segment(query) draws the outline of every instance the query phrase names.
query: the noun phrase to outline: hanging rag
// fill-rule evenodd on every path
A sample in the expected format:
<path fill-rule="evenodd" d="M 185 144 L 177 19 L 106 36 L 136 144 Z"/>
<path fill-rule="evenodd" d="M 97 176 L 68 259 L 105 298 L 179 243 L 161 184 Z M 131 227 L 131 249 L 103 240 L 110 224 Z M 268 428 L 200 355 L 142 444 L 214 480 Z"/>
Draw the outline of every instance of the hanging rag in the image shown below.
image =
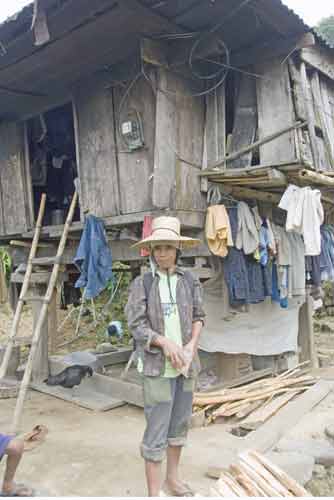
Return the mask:
<path fill-rule="evenodd" d="M 305 296 L 305 286 L 306 282 L 305 277 L 305 248 L 303 240 L 300 234 L 293 233 L 285 233 L 290 243 L 291 261 L 291 265 L 289 268 L 289 293 L 293 296 Z"/>
<path fill-rule="evenodd" d="M 321 271 L 321 281 L 334 281 L 334 236 L 331 230 L 331 226 L 326 225 L 321 228 L 321 236 L 322 240 L 321 245 L 320 265 Z"/>
<path fill-rule="evenodd" d="M 86 219 L 83 231 L 77 252 L 73 262 L 79 269 L 81 274 L 75 285 L 76 288 L 85 288 L 85 298 L 90 299 L 94 298 L 100 294 L 106 287 L 112 276 L 112 255 L 107 240 L 104 225 L 102 220 L 90 214 Z"/>
<path fill-rule="evenodd" d="M 210 250 L 213 254 L 224 258 L 228 252 L 228 247 L 233 247 L 233 242 L 229 218 L 228 214 L 224 205 L 216 205 L 208 207 L 207 211 L 205 229 L 208 245 Z"/>
<path fill-rule="evenodd" d="M 142 239 L 149 237 L 152 233 L 152 223 L 153 219 L 152 216 L 144 216 L 143 226 L 142 231 Z M 140 250 L 140 254 L 142 257 L 146 257 L 150 255 L 149 249 L 143 248 Z"/>
<path fill-rule="evenodd" d="M 238 227 L 235 245 L 238 250 L 243 250 L 246 255 L 253 254 L 259 245 L 259 236 L 257 228 L 255 223 L 253 214 L 248 206 L 245 202 L 238 202 Z"/>

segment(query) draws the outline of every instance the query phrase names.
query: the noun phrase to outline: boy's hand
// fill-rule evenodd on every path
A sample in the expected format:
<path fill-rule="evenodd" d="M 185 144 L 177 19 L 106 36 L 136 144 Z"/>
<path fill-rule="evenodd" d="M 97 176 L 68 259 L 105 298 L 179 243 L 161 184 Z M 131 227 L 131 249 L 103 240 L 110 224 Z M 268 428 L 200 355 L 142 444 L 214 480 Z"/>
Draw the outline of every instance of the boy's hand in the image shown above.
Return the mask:
<path fill-rule="evenodd" d="M 183 348 L 178 345 L 174 342 L 165 337 L 161 336 L 155 342 L 156 345 L 162 349 L 165 356 L 171 363 L 174 368 L 180 370 L 185 364 L 186 360 L 183 352 Z"/>

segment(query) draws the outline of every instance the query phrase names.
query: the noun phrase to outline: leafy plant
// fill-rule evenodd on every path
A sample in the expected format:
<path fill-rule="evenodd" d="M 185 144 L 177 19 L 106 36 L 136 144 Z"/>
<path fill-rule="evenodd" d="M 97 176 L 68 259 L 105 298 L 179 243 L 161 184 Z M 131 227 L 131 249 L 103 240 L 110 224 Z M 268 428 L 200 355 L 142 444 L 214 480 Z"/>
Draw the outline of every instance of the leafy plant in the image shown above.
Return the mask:
<path fill-rule="evenodd" d="M 7 283 L 9 285 L 12 266 L 12 260 L 10 255 L 7 251 L 5 247 L 0 247 L 0 260 L 1 264 L 3 267 Z"/>
<path fill-rule="evenodd" d="M 334 47 L 334 15 L 330 16 L 322 19 L 318 24 L 315 29 L 317 33 L 321 36 L 333 47 Z"/>

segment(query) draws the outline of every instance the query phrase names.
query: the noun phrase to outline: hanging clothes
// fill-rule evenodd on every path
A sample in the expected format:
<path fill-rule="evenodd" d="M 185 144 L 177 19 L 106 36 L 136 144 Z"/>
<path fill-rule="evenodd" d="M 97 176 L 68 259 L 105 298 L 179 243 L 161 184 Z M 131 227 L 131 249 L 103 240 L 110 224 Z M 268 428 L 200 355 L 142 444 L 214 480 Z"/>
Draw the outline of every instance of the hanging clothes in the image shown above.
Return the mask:
<path fill-rule="evenodd" d="M 305 265 L 305 246 L 301 235 L 294 233 L 285 233 L 290 243 L 291 260 L 291 264 L 289 268 L 289 295 L 296 296 L 305 296 L 305 272 L 306 274 Z"/>
<path fill-rule="evenodd" d="M 85 298 L 88 299 L 94 298 L 100 294 L 106 287 L 112 276 L 112 255 L 107 240 L 104 225 L 102 220 L 90 214 L 86 219 L 83 231 L 74 261 L 74 263 L 79 269 L 81 274 L 75 285 L 76 288 L 85 288 Z"/>
<path fill-rule="evenodd" d="M 250 299 L 248 272 L 247 270 L 245 256 L 243 252 L 234 247 L 230 247 L 227 255 L 224 259 L 223 272 L 229 295 L 229 301 L 231 306 L 244 304 L 248 304 Z M 232 240 L 235 241 L 238 229 L 238 207 L 228 208 L 228 213 L 230 224 Z"/>
<path fill-rule="evenodd" d="M 305 260 L 306 274 L 306 280 L 307 284 L 311 284 L 315 286 L 315 287 L 319 287 L 321 284 L 321 275 L 320 260 L 320 256 L 306 256 Z"/>
<path fill-rule="evenodd" d="M 326 225 L 321 228 L 321 252 L 320 259 L 321 281 L 334 281 L 334 235 L 332 230 L 332 226 Z"/>
<path fill-rule="evenodd" d="M 324 220 L 324 213 L 321 201 L 321 192 L 318 190 L 313 190 L 309 187 L 301 188 L 293 185 L 289 185 L 282 197 L 278 207 L 287 211 L 286 230 L 289 232 L 295 232 L 303 235 L 305 247 L 305 255 L 312 256 L 320 255 L 321 251 L 321 237 L 320 228 Z"/>
<path fill-rule="evenodd" d="M 213 254 L 224 258 L 228 252 L 228 247 L 233 247 L 233 242 L 229 217 L 224 205 L 214 205 L 209 207 L 208 206 L 206 218 L 205 231 L 208 244 L 210 250 Z"/>
<path fill-rule="evenodd" d="M 257 249 L 259 245 L 259 237 L 258 230 L 255 223 L 254 217 L 251 210 L 245 202 L 238 202 L 238 228 L 235 243 L 236 249 L 243 250 L 246 255 L 253 254 Z"/>

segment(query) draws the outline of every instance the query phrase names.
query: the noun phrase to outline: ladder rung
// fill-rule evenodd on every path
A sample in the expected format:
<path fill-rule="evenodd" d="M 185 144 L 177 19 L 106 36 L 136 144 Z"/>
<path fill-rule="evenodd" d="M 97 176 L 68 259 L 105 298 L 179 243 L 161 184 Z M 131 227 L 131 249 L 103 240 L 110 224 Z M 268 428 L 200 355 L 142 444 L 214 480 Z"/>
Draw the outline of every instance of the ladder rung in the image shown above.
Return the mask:
<path fill-rule="evenodd" d="M 53 257 L 49 257 L 33 258 L 31 262 L 33 263 L 31 264 L 42 266 L 53 266 L 58 261 L 59 264 L 61 259 L 60 259 L 55 256 Z"/>
<path fill-rule="evenodd" d="M 45 301 L 45 297 L 43 296 L 24 296 L 21 300 L 24 302 L 43 302 Z"/>
<path fill-rule="evenodd" d="M 27 336 L 25 337 L 15 337 L 14 340 L 15 345 L 20 345 L 25 346 L 32 345 L 32 338 L 31 336 Z"/>

